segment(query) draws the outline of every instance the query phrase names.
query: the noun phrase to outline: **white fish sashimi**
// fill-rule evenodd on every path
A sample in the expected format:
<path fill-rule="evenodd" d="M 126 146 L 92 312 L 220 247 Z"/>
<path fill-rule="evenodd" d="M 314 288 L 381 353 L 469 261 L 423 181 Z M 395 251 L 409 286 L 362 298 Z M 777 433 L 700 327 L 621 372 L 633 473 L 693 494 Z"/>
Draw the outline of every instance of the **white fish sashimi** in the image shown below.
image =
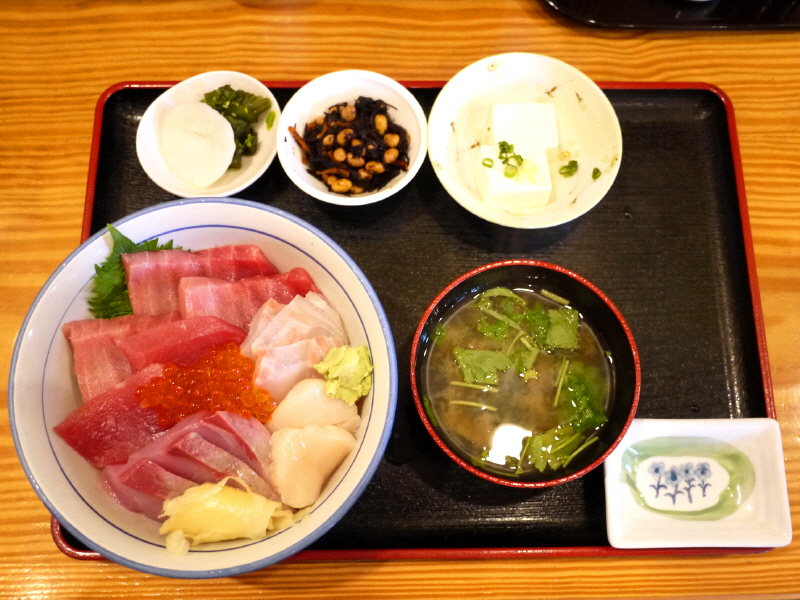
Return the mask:
<path fill-rule="evenodd" d="M 356 441 L 354 436 L 341 428 L 331 425 L 321 426 L 309 425 L 302 428 L 282 428 L 272 436 L 272 479 L 280 494 L 282 503 L 294 508 L 301 508 L 313 504 L 319 496 L 323 486 L 330 476 L 355 447 Z"/>
<path fill-rule="evenodd" d="M 330 350 L 341 345 L 341 341 L 333 338 L 319 336 L 311 339 L 305 339 L 289 345 L 268 348 L 262 356 L 257 360 L 254 377 L 254 385 L 267 391 L 278 402 L 282 401 L 297 382 L 307 378 L 320 377 L 319 373 L 314 369 L 314 365 L 322 361 Z"/>
<path fill-rule="evenodd" d="M 252 346 L 255 340 L 258 339 L 259 335 L 285 306 L 271 298 L 257 311 L 250 324 L 247 337 L 241 345 L 240 350 L 243 355 L 252 359 L 256 358 L 252 351 Z"/>
<path fill-rule="evenodd" d="M 352 434 L 356 433 L 361 421 L 356 405 L 351 405 L 344 401 L 330 396 L 325 391 L 325 380 L 318 378 L 300 380 L 289 392 L 275 410 L 267 426 L 270 433 L 286 427 L 301 428 L 310 425 L 332 425 L 340 427 Z"/>
<path fill-rule="evenodd" d="M 268 348 L 293 344 L 301 340 L 316 337 L 330 337 L 339 340 L 338 346 L 347 344 L 347 336 L 339 315 L 320 294 L 309 292 L 305 297 L 297 296 L 268 320 L 264 318 L 258 320 L 254 319 L 250 327 L 250 334 L 245 342 L 247 346 L 244 353 L 256 358 L 262 356 Z"/>
<path fill-rule="evenodd" d="M 199 188 L 208 188 L 223 175 L 229 167 L 235 151 L 235 142 L 233 129 L 229 122 L 218 112 L 208 105 L 198 102 L 178 104 L 167 111 L 163 118 L 160 133 L 160 151 L 168 170 L 177 177 L 189 184 Z"/>

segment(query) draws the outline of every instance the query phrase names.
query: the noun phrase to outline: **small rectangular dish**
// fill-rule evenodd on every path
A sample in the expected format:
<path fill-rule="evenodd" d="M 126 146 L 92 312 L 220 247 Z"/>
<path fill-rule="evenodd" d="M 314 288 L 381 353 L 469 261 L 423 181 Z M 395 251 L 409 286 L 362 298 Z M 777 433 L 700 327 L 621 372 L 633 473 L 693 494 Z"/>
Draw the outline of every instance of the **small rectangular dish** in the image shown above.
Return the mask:
<path fill-rule="evenodd" d="M 793 539 L 779 425 L 776 420 L 768 418 L 747 419 L 635 419 L 622 442 L 604 463 L 608 542 L 615 548 L 732 547 L 768 548 L 788 545 Z"/>

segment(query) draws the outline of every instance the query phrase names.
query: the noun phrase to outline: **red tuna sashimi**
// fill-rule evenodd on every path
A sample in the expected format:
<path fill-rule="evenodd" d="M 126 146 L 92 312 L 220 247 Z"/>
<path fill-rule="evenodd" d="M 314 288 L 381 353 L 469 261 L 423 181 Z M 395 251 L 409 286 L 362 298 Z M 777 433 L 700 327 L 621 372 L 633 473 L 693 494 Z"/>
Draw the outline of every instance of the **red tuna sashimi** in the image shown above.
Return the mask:
<path fill-rule="evenodd" d="M 156 363 L 163 364 L 169 362 L 182 366 L 189 366 L 196 363 L 213 348 L 232 343 L 240 345 L 247 335 L 246 331 L 214 316 L 204 316 L 184 319 L 146 330 L 118 342 L 119 347 L 126 357 L 134 372 Z"/>
<path fill-rule="evenodd" d="M 135 391 L 155 377 L 163 375 L 162 365 L 153 365 L 129 377 L 130 378 L 79 407 L 53 429 L 70 446 L 95 467 L 102 468 L 108 465 L 126 462 L 129 455 L 161 436 L 166 430 L 158 425 L 158 414 L 153 407 L 142 408 L 135 396 Z"/>
<path fill-rule="evenodd" d="M 112 465 L 104 469 L 104 487 L 117 502 L 129 510 L 144 514 L 154 520 L 158 520 L 163 508 L 163 502 L 181 495 L 188 489 L 198 484 L 192 481 L 174 474 L 148 459 L 142 459 L 131 466 L 127 465 Z"/>
<path fill-rule="evenodd" d="M 257 276 L 266 276 L 276 274 L 277 270 L 267 259 L 259 247 L 254 245 L 232 245 L 191 252 L 180 250 L 163 250 L 122 254 L 122 260 L 134 315 L 156 315 L 170 312 L 178 308 L 177 286 L 181 278 L 192 276 L 211 277 L 231 281 Z"/>
<path fill-rule="evenodd" d="M 117 344 L 128 337 L 150 328 L 162 325 L 180 318 L 180 313 L 174 312 L 166 315 L 151 317 L 142 317 L 129 315 L 107 319 L 91 319 L 68 322 L 61 328 L 71 347 L 73 355 L 73 368 L 84 403 L 127 379 L 133 372 L 127 358 Z"/>
<path fill-rule="evenodd" d="M 295 268 L 287 272 L 268 277 L 256 277 L 244 279 L 234 282 L 228 282 L 212 278 L 189 277 L 182 279 L 179 285 L 179 308 L 184 318 L 208 315 L 215 315 L 236 326 L 247 329 L 254 316 L 264 303 L 271 299 L 286 305 L 297 295 L 305 296 L 310 291 L 320 293 L 306 269 Z"/>

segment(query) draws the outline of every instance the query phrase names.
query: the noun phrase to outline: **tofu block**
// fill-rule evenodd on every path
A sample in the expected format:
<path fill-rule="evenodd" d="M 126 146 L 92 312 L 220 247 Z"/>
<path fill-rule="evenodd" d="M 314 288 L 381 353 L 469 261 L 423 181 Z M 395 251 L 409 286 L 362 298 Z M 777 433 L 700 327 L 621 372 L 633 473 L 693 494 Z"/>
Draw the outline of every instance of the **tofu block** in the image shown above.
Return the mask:
<path fill-rule="evenodd" d="M 551 149 L 557 147 L 559 142 L 554 105 L 549 103 L 534 103 L 503 104 L 494 106 L 492 112 L 492 130 L 495 146 L 503 141 L 513 144 L 516 152 L 525 158 L 537 148 Z"/>
<path fill-rule="evenodd" d="M 491 123 L 493 145 L 481 146 L 481 160 L 491 159 L 493 167 L 480 166 L 476 180 L 483 200 L 509 212 L 523 214 L 548 203 L 552 190 L 547 151 L 555 152 L 558 145 L 558 134 L 554 106 L 548 103 L 517 103 L 496 105 L 492 108 Z M 499 156 L 499 145 L 501 141 L 513 145 L 514 153 L 522 157 L 523 161 L 514 177 L 505 177 L 505 166 Z"/>
<path fill-rule="evenodd" d="M 494 166 L 490 167 L 479 165 L 478 185 L 484 201 L 492 203 L 501 209 L 514 213 L 524 213 L 548 203 L 552 189 L 549 168 L 545 149 L 540 147 L 528 151 L 528 155 L 523 155 L 523 163 L 518 167 L 516 175 L 511 178 L 505 176 L 505 166 L 498 157 L 497 146 L 481 146 L 482 159 L 491 158 Z"/>

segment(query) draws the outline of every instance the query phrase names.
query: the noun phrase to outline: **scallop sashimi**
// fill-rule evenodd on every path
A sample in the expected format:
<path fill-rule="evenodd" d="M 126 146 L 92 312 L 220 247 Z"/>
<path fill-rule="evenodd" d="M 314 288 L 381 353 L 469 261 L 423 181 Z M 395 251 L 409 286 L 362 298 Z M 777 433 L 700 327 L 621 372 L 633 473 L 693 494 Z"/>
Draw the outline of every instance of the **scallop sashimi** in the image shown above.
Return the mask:
<path fill-rule="evenodd" d="M 354 436 L 340 427 L 329 425 L 323 426 L 309 425 L 302 428 L 284 428 L 275 432 L 272 437 L 272 481 L 279 491 L 281 502 L 295 508 L 302 508 L 315 502 L 320 495 L 323 485 L 348 454 L 355 448 L 356 440 Z"/>
<path fill-rule="evenodd" d="M 340 427 L 352 434 L 356 433 L 361 421 L 356 405 L 351 405 L 344 401 L 330 396 L 325 391 L 325 380 L 318 378 L 311 378 L 300 381 L 294 386 L 275 410 L 271 419 L 266 426 L 272 432 L 288 427 L 295 428 L 302 428 L 308 425 L 332 425 Z"/>

